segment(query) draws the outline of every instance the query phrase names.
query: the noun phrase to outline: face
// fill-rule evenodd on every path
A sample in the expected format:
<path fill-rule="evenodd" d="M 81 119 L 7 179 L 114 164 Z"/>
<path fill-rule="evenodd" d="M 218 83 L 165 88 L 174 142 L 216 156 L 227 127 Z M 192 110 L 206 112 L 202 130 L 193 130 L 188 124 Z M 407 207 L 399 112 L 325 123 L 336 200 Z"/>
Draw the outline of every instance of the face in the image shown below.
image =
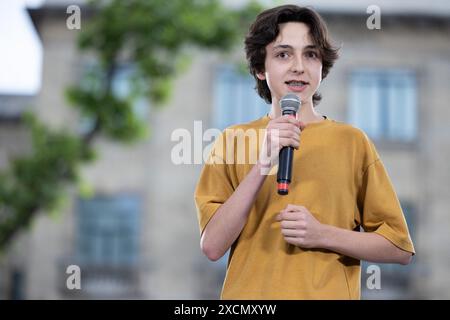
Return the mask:
<path fill-rule="evenodd" d="M 276 39 L 271 43 L 266 46 L 265 71 L 257 75 L 260 80 L 266 80 L 272 96 L 272 102 L 278 105 L 278 101 L 286 94 L 290 92 L 295 93 L 303 103 L 312 103 L 312 97 L 320 85 L 322 72 L 322 64 L 319 50 L 313 43 L 309 34 L 309 28 L 306 24 L 298 22 L 290 22 L 279 25 L 279 33 Z"/>

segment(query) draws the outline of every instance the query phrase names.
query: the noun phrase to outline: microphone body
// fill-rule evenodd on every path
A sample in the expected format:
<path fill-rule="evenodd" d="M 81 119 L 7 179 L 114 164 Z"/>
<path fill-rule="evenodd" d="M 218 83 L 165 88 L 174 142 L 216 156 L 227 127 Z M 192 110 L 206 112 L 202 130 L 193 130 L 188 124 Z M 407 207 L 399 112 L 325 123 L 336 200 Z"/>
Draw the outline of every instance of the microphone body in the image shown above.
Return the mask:
<path fill-rule="evenodd" d="M 287 195 L 289 190 L 289 185 L 291 181 L 292 175 L 292 165 L 294 154 L 294 147 L 284 147 L 280 150 L 279 157 L 279 165 L 277 175 L 278 190 L 278 194 L 283 195 Z M 295 118 L 298 110 L 301 104 L 299 98 L 294 94 L 286 94 L 280 101 L 282 111 L 282 115 L 287 115 L 291 116 Z"/>

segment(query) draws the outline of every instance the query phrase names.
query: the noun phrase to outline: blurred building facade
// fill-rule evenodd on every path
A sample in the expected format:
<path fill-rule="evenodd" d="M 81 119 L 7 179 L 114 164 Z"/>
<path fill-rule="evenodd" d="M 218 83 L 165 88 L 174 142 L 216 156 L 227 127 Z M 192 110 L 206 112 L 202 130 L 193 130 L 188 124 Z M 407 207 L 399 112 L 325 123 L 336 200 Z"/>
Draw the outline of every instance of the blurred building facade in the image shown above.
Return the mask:
<path fill-rule="evenodd" d="M 240 45 L 231 57 L 211 52 L 193 52 L 195 58 L 190 68 L 176 80 L 174 94 L 169 104 L 162 110 L 144 114 L 151 128 L 151 138 L 132 146 L 116 145 L 101 138 L 96 141 L 100 157 L 94 164 L 83 169 L 83 177 L 94 190 L 94 198 L 83 199 L 76 190 L 70 190 L 71 200 L 59 217 L 39 216 L 30 229 L 16 237 L 8 251 L 0 261 L 0 299 L 136 298 L 141 299 L 215 299 L 219 297 L 226 262 L 225 258 L 215 263 L 210 262 L 200 253 L 198 228 L 193 195 L 202 164 L 175 165 L 170 158 L 175 143 L 171 137 L 175 129 L 184 128 L 191 133 L 192 149 L 205 147 L 209 142 L 202 139 L 203 132 L 210 128 L 222 129 L 231 124 L 257 118 L 270 109 L 253 91 L 253 79 L 237 70 L 234 62 L 243 60 L 243 49 Z M 450 98 L 448 87 L 450 80 L 450 14 L 440 12 L 394 11 L 381 11 L 381 29 L 369 30 L 365 24 L 369 14 L 364 10 L 339 10 L 334 7 L 317 7 L 326 20 L 335 43 L 341 46 L 341 56 L 320 88 L 324 99 L 318 107 L 322 113 L 335 120 L 351 123 L 364 129 L 374 141 L 395 187 L 406 216 L 417 253 L 412 263 L 406 267 L 381 264 L 381 290 L 369 290 L 365 284 L 369 263 L 364 263 L 362 270 L 363 297 L 370 299 L 387 298 L 450 298 L 450 279 L 446 274 L 450 265 L 449 244 L 450 168 L 446 160 L 450 155 L 450 130 L 446 120 L 450 114 L 446 105 Z M 79 31 L 66 29 L 66 6 L 54 1 L 30 12 L 44 47 L 42 91 L 35 97 L 0 97 L 0 166 L 5 169 L 9 156 L 27 151 L 28 146 L 26 130 L 17 115 L 26 101 L 48 126 L 77 128 L 78 116 L 64 99 L 64 89 L 78 79 L 88 62 L 76 49 L 75 40 Z M 81 269 L 81 290 L 69 290 L 66 285 L 68 265 L 79 265 Z M 196 133 L 194 121 L 201 121 L 201 132 Z"/>

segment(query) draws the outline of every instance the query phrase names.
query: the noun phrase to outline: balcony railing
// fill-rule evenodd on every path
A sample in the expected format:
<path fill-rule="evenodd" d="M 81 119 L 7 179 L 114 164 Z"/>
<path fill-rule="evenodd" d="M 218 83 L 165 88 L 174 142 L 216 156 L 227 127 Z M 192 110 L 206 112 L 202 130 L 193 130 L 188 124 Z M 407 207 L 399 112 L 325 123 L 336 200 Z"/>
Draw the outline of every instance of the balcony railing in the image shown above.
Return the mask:
<path fill-rule="evenodd" d="M 58 285 L 62 298 L 69 299 L 71 298 L 76 299 L 138 299 L 142 296 L 139 281 L 141 268 L 137 265 L 110 265 L 90 264 L 82 263 L 78 264 L 73 261 L 68 262 L 68 259 L 63 259 L 66 261 L 58 263 L 62 266 L 57 269 L 62 271 L 58 277 L 59 278 Z M 67 285 L 67 279 L 72 275 L 65 272 L 69 265 L 77 265 L 80 269 L 80 289 L 69 289 Z"/>

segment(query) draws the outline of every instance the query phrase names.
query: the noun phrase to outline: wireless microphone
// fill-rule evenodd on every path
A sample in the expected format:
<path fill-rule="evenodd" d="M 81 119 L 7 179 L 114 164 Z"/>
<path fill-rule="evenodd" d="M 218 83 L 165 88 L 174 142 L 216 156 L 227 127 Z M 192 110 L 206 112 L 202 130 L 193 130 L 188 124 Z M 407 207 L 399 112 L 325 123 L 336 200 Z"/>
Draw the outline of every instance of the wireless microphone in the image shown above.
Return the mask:
<path fill-rule="evenodd" d="M 279 155 L 279 165 L 277 175 L 278 190 L 278 194 L 283 195 L 288 195 L 289 185 L 291 181 L 292 173 L 292 165 L 294 153 L 294 148 L 290 146 L 281 148 Z M 294 93 L 289 93 L 284 96 L 280 101 L 280 106 L 282 111 L 282 115 L 289 115 L 295 118 L 298 110 L 301 104 L 300 100 Z"/>

